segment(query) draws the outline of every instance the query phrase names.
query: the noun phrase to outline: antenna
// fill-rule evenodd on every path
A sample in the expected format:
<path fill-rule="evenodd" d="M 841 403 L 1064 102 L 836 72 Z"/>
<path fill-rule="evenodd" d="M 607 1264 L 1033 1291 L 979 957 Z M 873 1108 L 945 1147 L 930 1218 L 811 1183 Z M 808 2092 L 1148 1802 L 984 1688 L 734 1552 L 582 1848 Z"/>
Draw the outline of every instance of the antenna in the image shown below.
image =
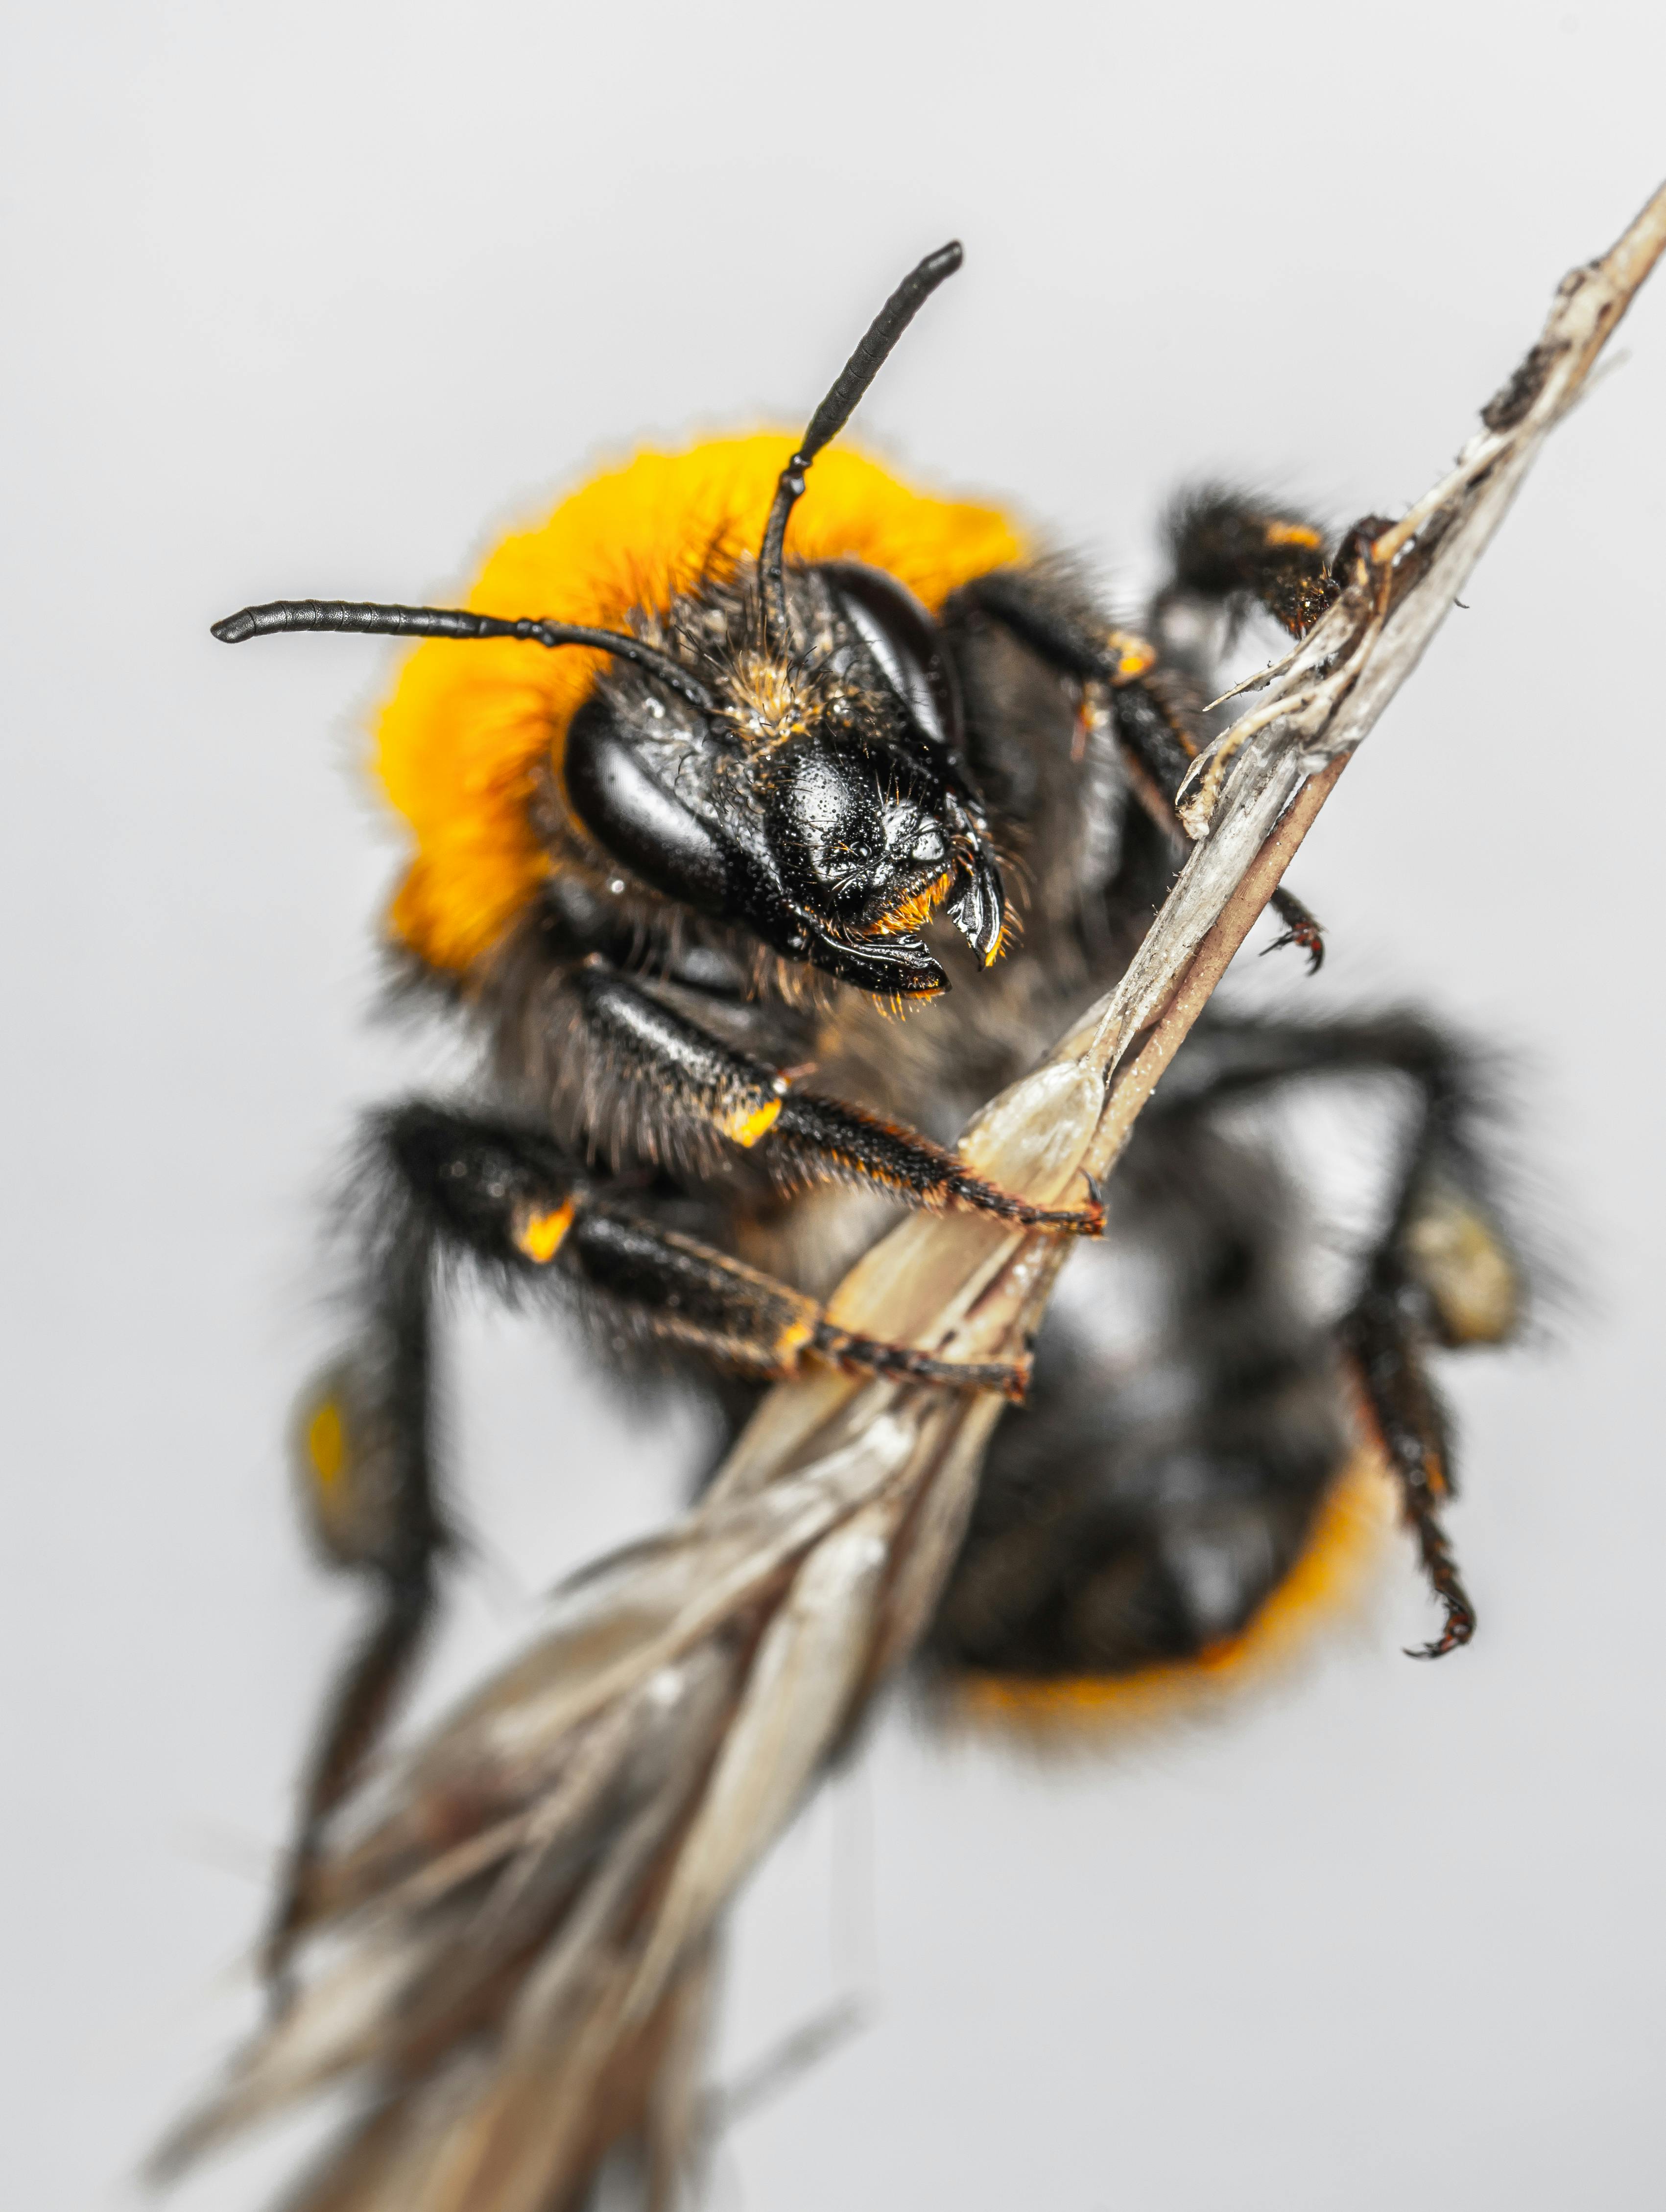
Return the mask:
<path fill-rule="evenodd" d="M 952 241 L 921 260 L 891 295 L 814 413 L 799 447 L 780 476 L 758 557 L 759 583 L 766 640 L 778 650 L 787 650 L 790 636 L 783 571 L 784 537 L 792 508 L 805 489 L 805 473 L 822 449 L 842 430 L 915 313 L 940 283 L 960 267 L 964 256 L 959 241 Z"/>
<path fill-rule="evenodd" d="M 357 603 L 302 600 L 274 602 L 244 609 L 211 626 L 214 637 L 235 645 L 252 637 L 285 631 L 322 631 L 471 639 L 508 637 L 536 642 L 545 647 L 579 646 L 600 649 L 641 667 L 703 714 L 714 711 L 712 695 L 678 662 L 626 633 L 531 618 L 508 619 L 463 611 Z"/>

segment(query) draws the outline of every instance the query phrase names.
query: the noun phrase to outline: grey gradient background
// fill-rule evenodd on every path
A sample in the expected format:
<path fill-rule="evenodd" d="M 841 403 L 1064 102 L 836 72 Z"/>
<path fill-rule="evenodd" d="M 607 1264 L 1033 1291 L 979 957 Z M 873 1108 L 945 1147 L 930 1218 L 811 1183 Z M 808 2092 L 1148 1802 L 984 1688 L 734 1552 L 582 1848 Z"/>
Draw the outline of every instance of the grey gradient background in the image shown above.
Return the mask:
<path fill-rule="evenodd" d="M 1219 466 L 1292 486 L 1338 520 L 1420 492 L 1533 333 L 1560 272 L 1609 240 L 1666 170 L 1666 16 L 1656 4 L 1298 8 L 847 5 L 833 9 L 152 4 L 13 11 L 5 69 L 4 715 L 6 1572 L 4 1577 L 5 2200 L 38 2211 L 125 2203 L 132 2158 L 252 2009 L 238 1972 L 316 1694 L 355 1610 L 301 1556 L 277 1449 L 293 1385 L 329 1340 L 310 1212 L 355 1106 L 444 1069 L 439 1047 L 367 1022 L 375 918 L 398 854 L 357 766 L 390 654 L 357 640 L 222 652 L 208 620 L 278 591 L 410 599 L 453 589 L 492 531 L 639 435 L 804 414 L 887 285 L 918 252 L 958 233 L 970 258 L 873 395 L 861 434 L 930 478 L 1005 493 L 1123 580 L 1140 572 L 1161 496 L 1185 472 Z M 1457 1533 L 1486 1620 L 1474 1650 L 1433 1669 L 1397 1656 L 1429 1619 L 1409 1570 L 1389 1577 L 1373 1620 L 1239 1716 L 1052 1769 L 889 1722 L 862 1773 L 789 1837 L 745 1906 L 723 2042 L 730 2069 L 854 1984 L 876 2024 L 729 2138 L 718 2201 L 756 2212 L 949 2204 L 970 2212 L 1394 2212 L 1417 2206 L 1645 2208 L 1662 2202 L 1659 1621 L 1666 1517 L 1657 1439 L 1662 1303 L 1657 856 L 1662 781 L 1656 628 L 1666 563 L 1666 277 L 1622 337 L 1631 357 L 1562 430 L 1423 670 L 1341 787 L 1300 866 L 1335 951 L 1304 1005 L 1413 994 L 1523 1053 L 1523 1118 L 1546 1241 L 1569 1253 L 1578 1294 L 1528 1350 L 1453 1373 L 1469 1444 Z M 565 1348 L 471 1312 L 458 1355 L 463 1499 L 481 1541 L 421 1711 L 527 1631 L 533 1595 L 566 1566 L 671 1510 L 695 1431 L 623 1418 Z M 255 2205 L 297 2147 L 294 2135 L 204 2173 L 183 2212 Z"/>

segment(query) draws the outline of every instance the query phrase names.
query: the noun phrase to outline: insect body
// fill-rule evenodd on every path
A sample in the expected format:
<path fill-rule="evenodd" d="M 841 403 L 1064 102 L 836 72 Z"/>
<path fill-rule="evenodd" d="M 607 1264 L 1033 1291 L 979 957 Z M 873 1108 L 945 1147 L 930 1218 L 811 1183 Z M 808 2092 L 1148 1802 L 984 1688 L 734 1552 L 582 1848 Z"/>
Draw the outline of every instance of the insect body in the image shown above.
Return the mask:
<path fill-rule="evenodd" d="M 479 1028 L 487 1052 L 477 1097 L 402 1103 L 370 1118 L 358 1195 L 362 1286 L 359 1333 L 305 1413 L 303 1462 L 317 1528 L 330 1556 L 378 1584 L 381 1607 L 327 1715 L 272 1960 L 301 1918 L 318 1827 L 360 1769 L 429 1613 L 447 1528 L 432 1461 L 431 1333 L 444 1269 L 465 1261 L 513 1295 L 573 1299 L 611 1349 L 646 1340 L 730 1377 L 724 1401 L 737 1419 L 763 1379 L 817 1357 L 937 1387 L 1025 1389 L 1024 1371 L 952 1366 L 838 1330 L 818 1303 L 889 1204 L 970 1206 L 1074 1235 L 1103 1226 L 1099 1194 L 1049 1213 L 973 1176 L 952 1148 L 966 1112 L 1018 1073 L 1125 966 L 1184 854 L 1175 794 L 1205 735 L 1203 668 L 1180 643 L 1186 614 L 1262 608 L 1299 636 L 1336 595 L 1320 532 L 1301 516 L 1215 491 L 1184 501 L 1170 520 L 1172 572 L 1139 632 L 1117 628 L 1067 566 L 1041 556 L 1001 513 L 921 495 L 833 440 L 915 309 L 961 258 L 954 246 L 925 260 L 890 300 L 803 437 L 718 440 L 599 477 L 489 560 L 465 611 L 281 601 L 216 626 L 228 641 L 293 628 L 424 636 L 380 725 L 380 774 L 416 842 L 390 922 L 404 962 Z M 1063 1325 L 1043 1335 L 1028 1403 L 998 1430 L 971 1528 L 928 1642 L 935 1666 L 1019 1703 L 1215 1652 L 1251 1623 L 1309 1553 L 1350 1460 L 1349 1392 L 1395 1468 L 1448 1620 L 1434 1650 L 1466 1640 L 1473 1623 L 1436 1518 L 1450 1478 L 1424 1347 L 1500 1339 L 1513 1327 L 1518 1289 L 1486 1190 L 1462 1063 L 1426 1022 L 1395 1015 L 1355 1022 L 1207 1020 L 1176 1066 L 1117 1181 L 1118 1235 L 1146 1242 L 1164 1271 L 1142 1380 L 1110 1374 Z M 1219 1126 L 1222 1106 L 1316 1073 L 1365 1069 L 1408 1079 L 1419 1100 L 1390 1219 L 1336 1335 L 1314 1327 L 1286 1286 L 1289 1198 L 1273 1168 Z M 1313 919 L 1281 893 L 1286 935 L 1320 954 Z"/>

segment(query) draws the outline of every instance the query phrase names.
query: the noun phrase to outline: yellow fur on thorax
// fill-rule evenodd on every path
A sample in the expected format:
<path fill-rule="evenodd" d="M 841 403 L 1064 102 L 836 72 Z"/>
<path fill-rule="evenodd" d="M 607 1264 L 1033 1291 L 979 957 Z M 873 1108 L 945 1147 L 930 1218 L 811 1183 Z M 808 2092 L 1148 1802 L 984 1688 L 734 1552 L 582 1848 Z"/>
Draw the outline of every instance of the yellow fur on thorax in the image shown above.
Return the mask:
<path fill-rule="evenodd" d="M 389 915 L 392 935 L 434 968 L 462 972 L 495 945 L 550 866 L 528 822 L 528 807 L 542 764 L 559 766 L 565 730 L 607 657 L 583 649 L 495 641 L 428 641 L 410 653 L 377 728 L 376 769 L 390 799 L 414 832 L 416 852 Z M 661 613 L 710 566 L 757 547 L 779 472 L 794 448 L 792 437 L 762 434 L 703 442 L 678 455 L 648 451 L 573 492 L 541 527 L 507 538 L 488 558 L 465 602 L 474 611 L 622 629 L 635 612 Z M 855 451 L 838 447 L 818 458 L 788 526 L 787 556 L 803 562 L 854 557 L 893 574 L 934 611 L 963 583 L 1023 556 L 1015 526 L 996 509 L 920 495 Z"/>

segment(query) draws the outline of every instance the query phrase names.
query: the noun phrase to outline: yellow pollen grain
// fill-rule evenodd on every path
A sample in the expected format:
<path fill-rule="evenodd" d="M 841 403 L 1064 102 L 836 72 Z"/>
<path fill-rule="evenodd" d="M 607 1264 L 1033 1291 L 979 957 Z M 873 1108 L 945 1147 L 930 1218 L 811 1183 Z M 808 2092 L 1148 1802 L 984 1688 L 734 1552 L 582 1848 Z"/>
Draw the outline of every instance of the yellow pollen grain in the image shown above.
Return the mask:
<path fill-rule="evenodd" d="M 1317 549 L 1322 542 L 1319 533 L 1309 526 L 1275 522 L 1268 525 L 1266 531 L 1264 543 L 1270 547 L 1286 545 L 1310 549 Z"/>
<path fill-rule="evenodd" d="M 514 1230 L 514 1239 L 519 1249 L 538 1265 L 546 1264 L 554 1257 L 572 1224 L 575 1214 L 574 1202 L 569 1199 L 560 1208 L 529 1213 Z"/>
<path fill-rule="evenodd" d="M 800 1317 L 787 1324 L 777 1337 L 775 1347 L 776 1358 L 784 1364 L 815 1335 L 815 1322 L 809 1318 Z"/>
<path fill-rule="evenodd" d="M 1459 1200 L 1447 1199 L 1436 1202 L 1413 1222 L 1407 1237 L 1420 1278 L 1433 1297 L 1450 1341 L 1458 1344 L 1503 1342 L 1513 1333 L 1519 1318 L 1521 1289 L 1513 1264 L 1481 1213 Z"/>
<path fill-rule="evenodd" d="M 1127 634 L 1112 631 L 1107 640 L 1108 647 L 1116 653 L 1116 673 L 1120 679 L 1131 680 L 1146 672 L 1155 663 L 1157 657 L 1154 648 L 1142 640 Z"/>
<path fill-rule="evenodd" d="M 320 1486 L 327 1490 L 333 1486 L 340 1475 L 346 1460 L 345 1431 L 338 1407 L 333 1399 L 326 1399 L 313 1415 L 307 1427 L 306 1440 L 307 1453 Z"/>
<path fill-rule="evenodd" d="M 760 1104 L 737 1106 L 718 1119 L 718 1126 L 723 1134 L 744 1148 L 751 1148 L 773 1127 L 781 1110 L 782 1101 L 777 1097 L 769 1098 Z"/>

